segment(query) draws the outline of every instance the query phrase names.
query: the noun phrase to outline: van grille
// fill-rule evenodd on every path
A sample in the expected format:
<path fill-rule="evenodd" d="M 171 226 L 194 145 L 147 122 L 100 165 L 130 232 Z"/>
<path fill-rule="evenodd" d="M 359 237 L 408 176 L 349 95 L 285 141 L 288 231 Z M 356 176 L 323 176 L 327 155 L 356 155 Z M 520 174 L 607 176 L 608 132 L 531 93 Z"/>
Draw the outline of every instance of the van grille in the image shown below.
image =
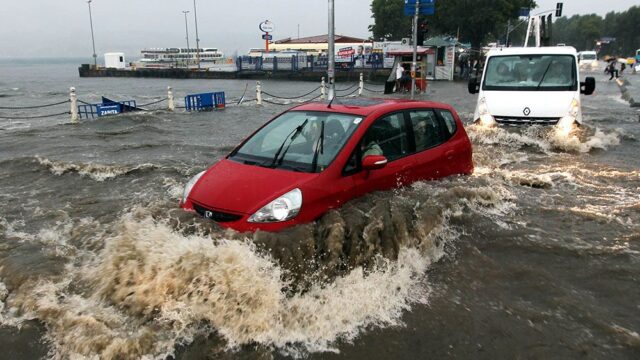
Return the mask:
<path fill-rule="evenodd" d="M 206 218 L 213 220 L 217 222 L 229 222 L 236 221 L 242 218 L 242 215 L 238 215 L 209 209 L 205 208 L 194 203 L 193 205 L 196 212 L 200 215 Z"/>
<path fill-rule="evenodd" d="M 502 116 L 494 116 L 495 120 L 500 124 L 511 125 L 556 125 L 560 118 L 554 117 L 524 117 Z"/>

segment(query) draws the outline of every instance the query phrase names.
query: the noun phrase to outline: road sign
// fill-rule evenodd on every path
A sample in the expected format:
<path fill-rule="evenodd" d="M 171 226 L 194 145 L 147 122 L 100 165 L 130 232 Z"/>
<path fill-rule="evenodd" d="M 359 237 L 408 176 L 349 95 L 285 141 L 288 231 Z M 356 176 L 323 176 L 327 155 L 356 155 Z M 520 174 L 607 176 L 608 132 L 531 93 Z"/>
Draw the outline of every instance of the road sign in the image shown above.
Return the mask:
<path fill-rule="evenodd" d="M 272 40 L 272 35 L 263 34 L 262 37 L 262 39 L 267 40 Z"/>
<path fill-rule="evenodd" d="M 420 0 L 418 8 L 418 14 L 423 15 L 433 15 L 435 12 L 435 0 Z M 405 16 L 411 16 L 415 15 L 416 0 L 405 0 L 404 11 Z"/>
<path fill-rule="evenodd" d="M 269 33 L 273 32 L 274 30 L 274 24 L 268 20 L 265 20 L 265 21 L 259 24 L 259 29 L 264 32 Z"/>
<path fill-rule="evenodd" d="M 557 5 L 555 15 L 557 17 L 561 17 L 562 15 L 563 4 L 562 2 L 558 2 Z"/>

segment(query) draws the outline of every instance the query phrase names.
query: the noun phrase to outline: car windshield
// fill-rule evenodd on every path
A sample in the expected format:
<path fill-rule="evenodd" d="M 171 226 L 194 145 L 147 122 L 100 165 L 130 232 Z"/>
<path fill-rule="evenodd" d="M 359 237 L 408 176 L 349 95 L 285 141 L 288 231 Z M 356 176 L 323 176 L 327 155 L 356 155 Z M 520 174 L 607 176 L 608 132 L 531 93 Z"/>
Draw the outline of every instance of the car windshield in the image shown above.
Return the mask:
<path fill-rule="evenodd" d="M 510 55 L 508 56 L 494 56 L 489 59 L 484 77 L 483 90 L 513 90 L 536 91 L 554 91 L 577 90 L 577 81 L 575 61 L 575 57 L 571 55 Z"/>
<path fill-rule="evenodd" d="M 281 115 L 266 125 L 229 156 L 230 160 L 252 165 L 306 172 L 322 172 L 333 160 L 362 120 L 362 116 L 325 112 L 289 111 Z"/>

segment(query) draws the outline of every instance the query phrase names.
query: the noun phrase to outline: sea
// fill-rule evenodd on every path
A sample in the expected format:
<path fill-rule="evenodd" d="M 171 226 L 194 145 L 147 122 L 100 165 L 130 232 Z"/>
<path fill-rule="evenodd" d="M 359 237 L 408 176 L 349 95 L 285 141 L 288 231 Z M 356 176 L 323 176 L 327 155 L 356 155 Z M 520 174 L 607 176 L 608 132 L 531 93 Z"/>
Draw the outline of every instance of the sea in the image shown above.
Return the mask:
<path fill-rule="evenodd" d="M 456 108 L 473 143 L 474 175 L 421 182 L 395 190 L 368 194 L 324 215 L 320 220 L 275 233 L 237 233 L 178 209 L 183 186 L 190 177 L 211 166 L 265 121 L 306 99 L 318 95 L 320 83 L 261 80 L 267 103 L 256 105 L 256 80 L 200 80 L 113 78 L 79 78 L 76 59 L 0 60 L 0 358 L 7 359 L 443 359 L 640 359 L 640 113 L 621 97 L 619 86 L 600 70 L 584 74 L 596 77 L 596 93 L 581 98 L 585 124 L 567 134 L 542 126 L 485 128 L 470 122 L 478 95 L 470 95 L 464 82 L 430 82 L 426 93 L 416 98 L 449 103 Z M 83 103 L 99 102 L 102 96 L 145 104 L 165 99 L 169 85 L 179 107 L 185 95 L 224 90 L 229 104 L 224 110 L 205 112 L 167 111 L 162 101 L 141 112 L 71 122 L 67 100 L 72 86 Z M 628 89 L 640 101 L 640 74 L 624 73 Z M 408 96 L 382 94 L 382 84 L 366 83 L 362 97 Z M 356 83 L 337 83 L 338 95 L 349 95 Z M 33 109 L 7 109 L 56 103 L 63 104 Z"/>

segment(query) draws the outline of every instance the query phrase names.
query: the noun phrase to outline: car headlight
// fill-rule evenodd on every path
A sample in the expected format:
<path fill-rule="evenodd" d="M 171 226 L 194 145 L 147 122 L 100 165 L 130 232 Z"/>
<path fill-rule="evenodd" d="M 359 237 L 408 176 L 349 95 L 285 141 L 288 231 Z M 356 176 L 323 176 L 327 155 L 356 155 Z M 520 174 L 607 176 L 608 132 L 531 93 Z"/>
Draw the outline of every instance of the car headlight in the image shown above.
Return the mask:
<path fill-rule="evenodd" d="M 253 214 L 248 220 L 250 222 L 279 222 L 288 220 L 294 218 L 299 213 L 302 203 L 302 193 L 300 189 L 296 188 L 272 201 Z"/>
<path fill-rule="evenodd" d="M 193 187 L 199 179 L 205 172 L 206 171 L 202 171 L 191 178 L 186 184 L 183 191 L 182 200 L 183 205 L 186 201 Z"/>

